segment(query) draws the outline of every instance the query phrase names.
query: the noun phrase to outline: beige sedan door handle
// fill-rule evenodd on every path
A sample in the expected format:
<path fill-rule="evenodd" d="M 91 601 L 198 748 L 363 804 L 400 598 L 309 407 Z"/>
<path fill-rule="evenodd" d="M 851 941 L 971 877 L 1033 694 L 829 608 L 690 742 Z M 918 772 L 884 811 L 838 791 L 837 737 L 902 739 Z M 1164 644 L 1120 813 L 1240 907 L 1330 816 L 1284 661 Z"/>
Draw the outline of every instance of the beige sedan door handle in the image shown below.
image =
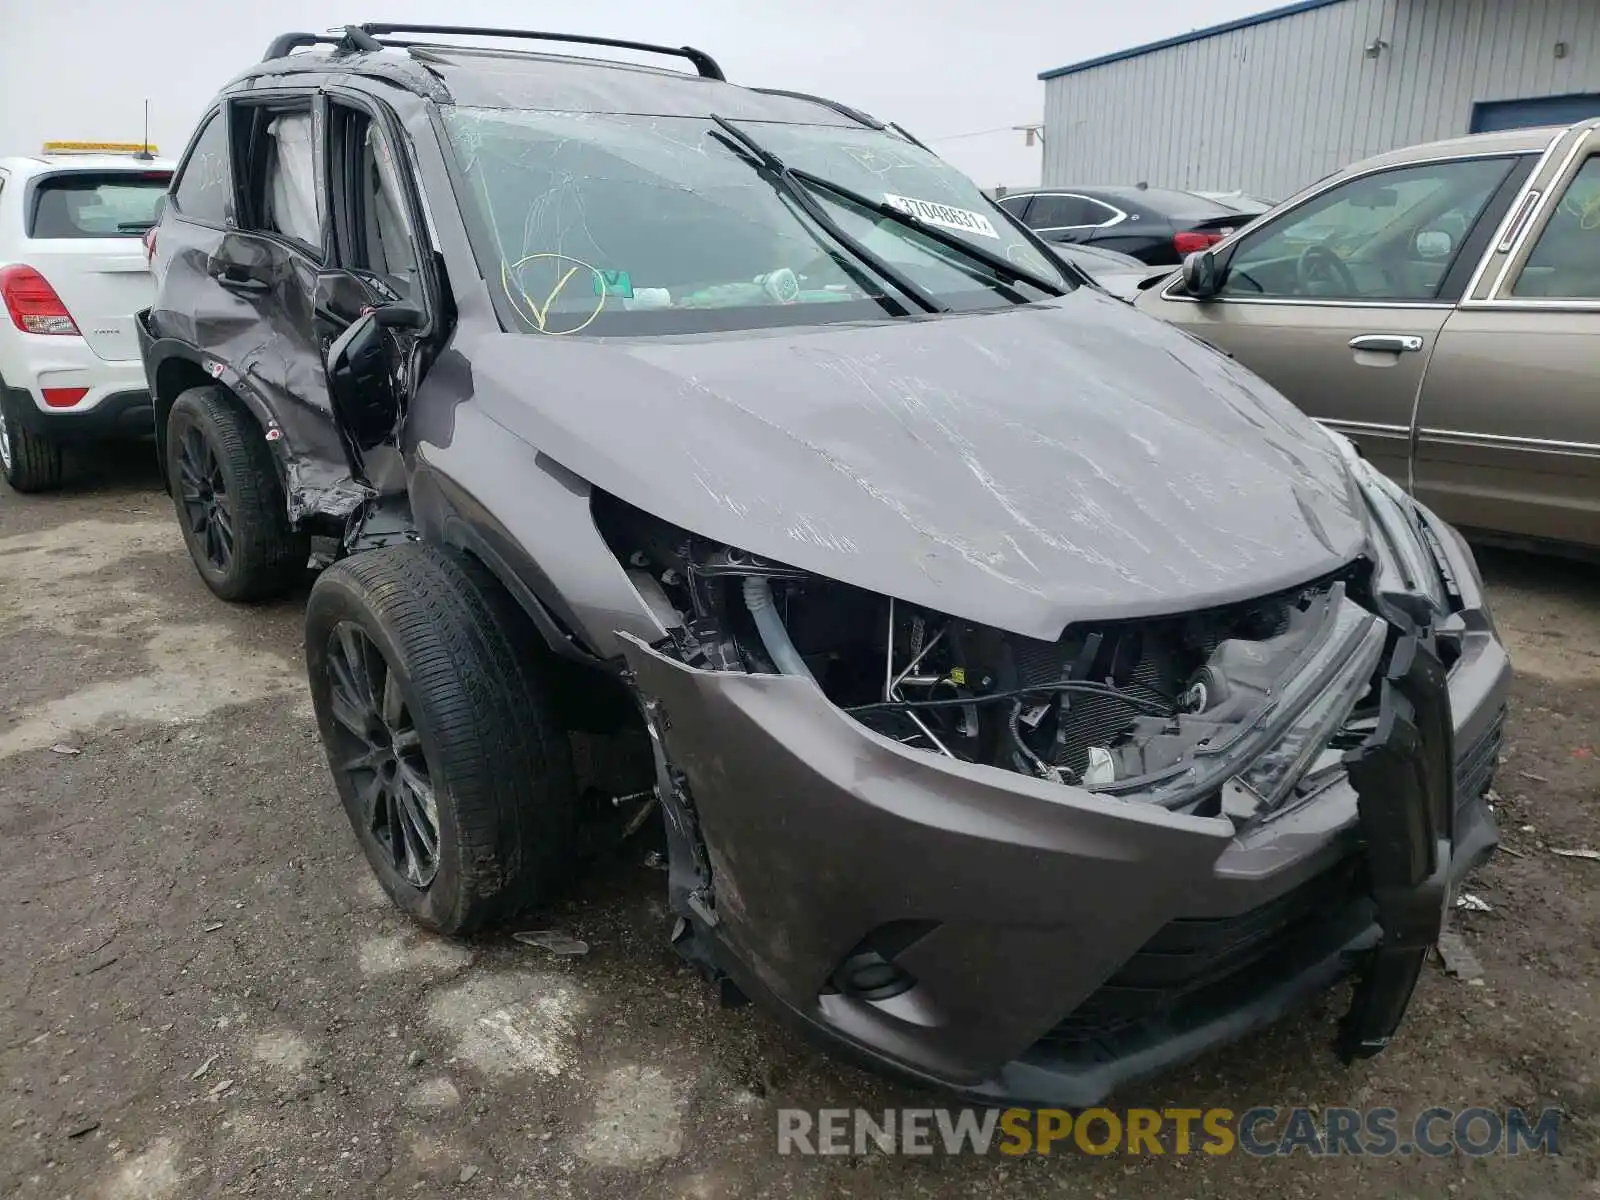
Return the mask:
<path fill-rule="evenodd" d="M 1351 349 L 1357 351 L 1400 353 L 1422 351 L 1425 339 L 1417 335 L 1369 334 L 1355 337 L 1348 344 Z"/>

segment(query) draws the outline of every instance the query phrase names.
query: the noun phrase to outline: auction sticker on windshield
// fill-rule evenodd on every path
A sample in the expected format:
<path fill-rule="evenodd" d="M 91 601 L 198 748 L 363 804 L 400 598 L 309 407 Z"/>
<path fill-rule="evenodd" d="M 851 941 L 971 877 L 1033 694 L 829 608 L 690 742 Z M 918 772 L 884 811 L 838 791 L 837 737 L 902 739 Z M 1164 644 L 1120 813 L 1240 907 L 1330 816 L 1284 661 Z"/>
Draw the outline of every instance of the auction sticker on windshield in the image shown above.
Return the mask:
<path fill-rule="evenodd" d="M 892 194 L 885 194 L 885 202 L 891 206 L 917 218 L 922 221 L 958 232 L 979 235 L 998 239 L 999 235 L 987 217 L 980 213 L 943 204 Z"/>

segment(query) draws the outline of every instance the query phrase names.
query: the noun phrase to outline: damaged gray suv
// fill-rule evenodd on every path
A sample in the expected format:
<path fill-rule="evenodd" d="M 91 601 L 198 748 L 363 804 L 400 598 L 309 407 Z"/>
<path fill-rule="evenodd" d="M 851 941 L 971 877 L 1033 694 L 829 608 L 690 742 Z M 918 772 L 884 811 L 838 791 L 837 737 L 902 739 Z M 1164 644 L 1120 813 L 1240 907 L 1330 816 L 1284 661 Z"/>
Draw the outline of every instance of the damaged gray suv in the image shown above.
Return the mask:
<path fill-rule="evenodd" d="M 1496 841 L 1485 796 L 1497 758 L 1510 672 L 1470 552 L 1458 535 L 1242 367 L 1097 290 L 906 132 L 826 99 L 730 85 L 705 53 L 564 35 L 374 24 L 283 37 L 225 89 L 191 143 L 154 236 L 158 299 L 139 321 L 168 486 L 198 571 L 221 597 L 248 600 L 286 591 L 321 559 L 305 616 L 307 665 L 321 736 L 356 837 L 393 901 L 426 926 L 455 934 L 555 896 L 598 843 L 655 828 L 666 843 L 673 944 L 695 965 L 866 1062 L 978 1100 L 1087 1105 L 1121 1083 L 1245 1034 L 1342 978 L 1355 979 L 1336 1049 L 1347 1059 L 1376 1053 L 1396 1031 L 1458 880 Z M 532 38 L 679 56 L 695 73 L 525 51 Z"/>

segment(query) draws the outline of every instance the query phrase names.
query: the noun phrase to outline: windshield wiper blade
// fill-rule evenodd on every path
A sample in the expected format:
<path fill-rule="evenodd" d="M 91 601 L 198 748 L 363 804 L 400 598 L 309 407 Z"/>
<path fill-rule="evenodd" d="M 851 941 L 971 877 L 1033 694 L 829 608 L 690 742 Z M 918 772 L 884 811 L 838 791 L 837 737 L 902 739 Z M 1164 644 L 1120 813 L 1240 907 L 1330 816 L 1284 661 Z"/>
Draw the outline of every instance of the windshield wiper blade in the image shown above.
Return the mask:
<path fill-rule="evenodd" d="M 712 113 L 711 119 L 726 135 L 774 176 L 780 187 L 806 214 L 838 242 L 912 301 L 929 313 L 949 312 L 948 307 L 841 228 L 818 202 L 809 189 L 796 178 L 796 173 L 778 157 L 723 117 Z"/>
<path fill-rule="evenodd" d="M 916 230 L 920 234 L 955 250 L 989 267 L 997 273 L 1055 296 L 1065 295 L 1065 288 L 1043 279 L 1000 255 L 883 201 L 877 201 L 848 187 L 800 168 L 791 168 L 791 174 L 810 186 L 832 192 L 851 203 Z"/>

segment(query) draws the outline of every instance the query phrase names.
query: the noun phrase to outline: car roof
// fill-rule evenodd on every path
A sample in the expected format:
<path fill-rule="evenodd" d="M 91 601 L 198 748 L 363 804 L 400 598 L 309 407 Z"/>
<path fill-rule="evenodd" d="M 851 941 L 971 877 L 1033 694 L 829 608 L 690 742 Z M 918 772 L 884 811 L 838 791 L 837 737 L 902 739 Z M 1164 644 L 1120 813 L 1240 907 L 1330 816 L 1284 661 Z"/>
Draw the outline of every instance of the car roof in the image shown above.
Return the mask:
<path fill-rule="evenodd" d="M 409 41 L 405 46 L 386 46 L 383 50 L 352 53 L 317 49 L 302 51 L 253 65 L 230 82 L 227 92 L 307 72 L 347 74 L 397 85 L 439 102 L 471 107 L 708 118 L 714 113 L 732 119 L 853 127 L 882 127 L 875 119 L 823 98 L 761 91 L 694 74 L 640 64 L 579 56 Z"/>
<path fill-rule="evenodd" d="M 1544 151 L 1553 140 L 1574 126 L 1539 126 L 1475 134 L 1409 146 L 1379 154 L 1349 165 L 1341 170 L 1341 174 L 1363 172 L 1378 168 L 1444 158 L 1503 153 L 1539 153 Z M 1578 123 L 1587 126 L 1600 125 L 1598 120 Z"/>
<path fill-rule="evenodd" d="M 127 154 L 41 154 L 32 156 L 15 156 L 0 158 L 0 168 L 17 177 L 24 177 L 65 170 L 149 172 L 172 172 L 175 163 L 166 159 L 138 160 Z"/>
<path fill-rule="evenodd" d="M 1126 185 L 1072 185 L 1056 187 L 1043 187 L 1008 193 L 1006 198 L 1027 195 L 1078 195 L 1134 207 L 1142 207 L 1151 212 L 1163 215 L 1193 215 L 1199 210 L 1219 215 L 1238 214 L 1238 210 L 1226 203 L 1185 190 L 1153 187 L 1142 188 Z"/>
<path fill-rule="evenodd" d="M 1183 189 L 1156 187 L 1140 187 L 1124 185 L 1094 185 L 1078 189 L 1087 194 L 1097 194 L 1134 203 L 1143 203 L 1158 209 L 1175 202 L 1197 207 L 1208 207 L 1226 210 L 1227 206 L 1217 201 Z"/>

